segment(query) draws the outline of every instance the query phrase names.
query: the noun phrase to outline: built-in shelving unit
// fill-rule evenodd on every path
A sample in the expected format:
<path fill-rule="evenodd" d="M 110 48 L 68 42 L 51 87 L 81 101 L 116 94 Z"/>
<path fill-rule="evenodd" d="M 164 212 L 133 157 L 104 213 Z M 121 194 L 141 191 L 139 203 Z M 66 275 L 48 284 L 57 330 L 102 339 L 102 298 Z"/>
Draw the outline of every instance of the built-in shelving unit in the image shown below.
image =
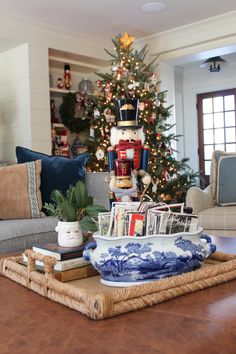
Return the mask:
<path fill-rule="evenodd" d="M 54 100 L 56 109 L 55 110 L 55 116 L 59 123 L 51 122 L 52 129 L 52 133 L 54 138 L 58 136 L 60 141 L 60 133 L 66 129 L 60 121 L 59 108 L 62 102 L 63 96 L 69 93 L 69 92 L 74 93 L 78 91 L 79 82 L 84 78 L 89 79 L 94 83 L 97 79 L 95 72 L 99 71 L 103 72 L 108 65 L 107 61 L 86 56 L 79 54 L 71 53 L 54 49 L 49 49 L 49 72 L 51 79 L 52 83 L 49 89 L 50 97 L 50 101 Z M 60 89 L 56 86 L 58 78 L 63 78 L 64 72 L 64 65 L 69 63 L 71 72 L 72 80 L 72 86 L 70 90 Z M 68 132 L 68 138 L 70 142 L 70 132 Z M 55 153 L 55 149 L 53 149 L 53 153 Z M 52 147 L 54 144 L 52 141 Z M 60 154 L 60 151 L 56 152 Z"/>

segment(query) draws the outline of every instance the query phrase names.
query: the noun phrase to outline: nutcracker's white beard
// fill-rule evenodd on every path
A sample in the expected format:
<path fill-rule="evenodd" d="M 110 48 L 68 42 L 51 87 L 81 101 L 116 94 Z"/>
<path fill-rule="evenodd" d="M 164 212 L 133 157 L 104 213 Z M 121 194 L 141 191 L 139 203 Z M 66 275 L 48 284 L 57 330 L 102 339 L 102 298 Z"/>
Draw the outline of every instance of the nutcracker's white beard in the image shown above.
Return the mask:
<path fill-rule="evenodd" d="M 110 141 L 112 146 L 118 145 L 119 141 L 117 141 L 117 134 L 118 128 L 116 127 L 112 127 L 110 131 Z M 139 128 L 136 130 L 139 132 L 138 137 L 137 141 L 138 140 L 142 140 L 141 141 L 143 145 L 145 140 L 145 135 L 143 129 L 143 127 Z"/>

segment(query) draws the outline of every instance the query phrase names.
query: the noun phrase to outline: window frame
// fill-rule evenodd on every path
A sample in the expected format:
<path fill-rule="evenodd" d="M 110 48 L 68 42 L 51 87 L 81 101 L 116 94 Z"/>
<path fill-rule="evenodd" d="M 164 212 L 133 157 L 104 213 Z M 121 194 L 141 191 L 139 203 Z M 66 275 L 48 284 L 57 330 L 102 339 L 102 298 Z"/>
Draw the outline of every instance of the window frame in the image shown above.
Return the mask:
<path fill-rule="evenodd" d="M 204 188 L 209 184 L 209 175 L 205 175 L 205 160 L 209 159 L 205 159 L 204 148 L 205 144 L 204 146 L 204 138 L 203 115 L 203 99 L 219 97 L 231 95 L 234 95 L 234 102 L 235 108 L 234 106 L 235 118 L 235 130 L 236 128 L 236 88 L 231 88 L 233 89 L 228 89 L 210 92 L 197 94 L 197 103 L 198 125 L 198 149 L 199 161 L 199 165 L 201 180 L 201 187 Z M 226 127 L 225 124 L 225 117 L 224 119 L 224 131 Z M 223 106 L 223 113 L 227 112 L 224 108 Z M 235 142 L 234 142 L 236 145 L 236 132 L 235 135 Z M 213 132 L 216 129 L 213 125 Z M 212 145 L 215 147 L 215 140 Z M 224 147 L 226 143 L 227 142 L 224 142 Z"/>

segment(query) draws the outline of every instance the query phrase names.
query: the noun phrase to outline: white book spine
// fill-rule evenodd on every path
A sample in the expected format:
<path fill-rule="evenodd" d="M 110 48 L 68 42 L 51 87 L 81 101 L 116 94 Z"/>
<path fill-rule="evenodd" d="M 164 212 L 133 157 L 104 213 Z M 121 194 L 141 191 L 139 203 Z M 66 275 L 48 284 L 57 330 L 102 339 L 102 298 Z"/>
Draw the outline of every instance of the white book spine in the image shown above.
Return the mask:
<path fill-rule="evenodd" d="M 76 268 L 79 267 L 90 264 L 90 262 L 83 259 L 83 257 L 79 257 L 74 259 L 62 261 L 58 261 L 54 267 L 54 270 L 59 271 L 63 271 Z M 44 263 L 38 260 L 36 260 L 36 265 L 43 267 L 44 265 Z M 23 256 L 23 261 L 27 262 L 27 257 L 24 253 Z"/>

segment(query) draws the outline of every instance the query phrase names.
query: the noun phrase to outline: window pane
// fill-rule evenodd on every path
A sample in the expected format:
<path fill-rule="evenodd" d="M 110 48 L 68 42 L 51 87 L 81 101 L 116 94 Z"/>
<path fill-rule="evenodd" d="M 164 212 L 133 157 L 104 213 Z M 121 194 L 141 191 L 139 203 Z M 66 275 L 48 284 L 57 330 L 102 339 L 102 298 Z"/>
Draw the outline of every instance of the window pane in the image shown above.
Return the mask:
<path fill-rule="evenodd" d="M 202 103 L 203 105 L 203 113 L 211 113 L 213 110 L 212 103 L 212 99 L 210 98 L 206 99 L 203 99 Z"/>
<path fill-rule="evenodd" d="M 225 96 L 224 99 L 225 110 L 234 110 L 235 108 L 234 95 L 227 95 L 229 96 Z"/>
<path fill-rule="evenodd" d="M 236 150 L 236 144 L 226 144 L 226 151 L 229 152 L 235 152 Z"/>
<path fill-rule="evenodd" d="M 235 142 L 235 128 L 227 128 L 225 129 L 226 133 L 226 140 L 227 144 L 229 142 Z"/>
<path fill-rule="evenodd" d="M 220 127 L 224 127 L 224 117 L 223 113 L 218 113 L 214 114 L 214 127 L 216 128 Z"/>
<path fill-rule="evenodd" d="M 225 126 L 235 126 L 235 112 L 233 111 L 229 112 L 226 112 L 225 115 Z"/>
<path fill-rule="evenodd" d="M 223 96 L 219 97 L 215 97 L 213 100 L 214 110 L 214 112 L 222 112 L 223 110 Z"/>
<path fill-rule="evenodd" d="M 205 175 L 210 175 L 210 173 L 211 161 L 205 161 Z"/>
<path fill-rule="evenodd" d="M 204 155 L 205 159 L 211 159 L 213 150 L 214 150 L 214 146 L 212 145 L 205 145 L 204 148 Z"/>
<path fill-rule="evenodd" d="M 211 114 L 204 114 L 203 117 L 203 125 L 204 129 L 214 128 L 213 127 L 213 115 Z"/>
<path fill-rule="evenodd" d="M 223 143 L 224 143 L 225 140 L 224 135 L 224 129 L 215 129 L 215 142 L 216 144 Z"/>
<path fill-rule="evenodd" d="M 215 147 L 216 151 L 217 150 L 225 151 L 225 147 L 224 144 L 216 144 Z"/>
<path fill-rule="evenodd" d="M 213 130 L 211 129 L 209 130 L 204 130 L 204 144 L 213 144 Z"/>

